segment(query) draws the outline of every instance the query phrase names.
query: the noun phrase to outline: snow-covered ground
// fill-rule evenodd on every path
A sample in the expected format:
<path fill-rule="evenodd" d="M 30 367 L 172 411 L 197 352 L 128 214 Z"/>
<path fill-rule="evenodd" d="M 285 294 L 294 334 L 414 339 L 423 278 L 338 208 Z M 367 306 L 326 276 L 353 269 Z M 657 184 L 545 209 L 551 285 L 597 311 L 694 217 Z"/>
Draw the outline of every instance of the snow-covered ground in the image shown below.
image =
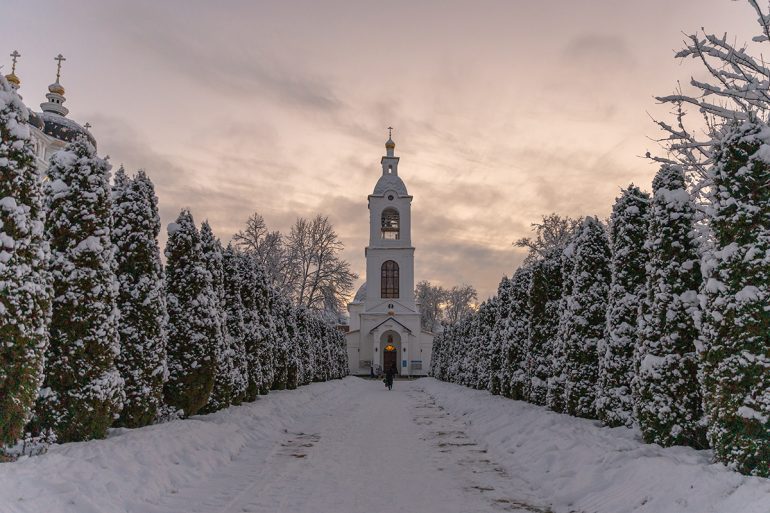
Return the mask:
<path fill-rule="evenodd" d="M 559 512 L 717 512 L 766 513 L 770 512 L 770 480 L 744 477 L 709 463 L 709 454 L 684 448 L 666 449 L 640 443 L 631 430 L 599 428 L 595 423 L 555 414 L 537 407 L 429 379 L 397 383 L 391 393 L 380 382 L 349 378 L 267 395 L 256 402 L 202 417 L 134 430 L 115 430 L 107 440 L 56 446 L 46 455 L 0 465 L 0 513 L 116 512 L 167 513 L 217 512 L 370 513 L 402 511 L 471 513 L 502 511 Z"/>

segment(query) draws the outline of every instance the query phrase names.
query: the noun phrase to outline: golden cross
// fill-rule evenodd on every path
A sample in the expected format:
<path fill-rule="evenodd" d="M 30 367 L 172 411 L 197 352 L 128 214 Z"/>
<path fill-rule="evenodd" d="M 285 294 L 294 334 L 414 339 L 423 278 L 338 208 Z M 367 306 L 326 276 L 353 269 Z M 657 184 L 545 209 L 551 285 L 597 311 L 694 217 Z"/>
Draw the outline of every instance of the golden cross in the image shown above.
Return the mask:
<path fill-rule="evenodd" d="M 11 74 L 15 74 L 15 69 L 18 57 L 22 56 L 21 55 L 17 50 L 14 50 L 10 55 L 12 58 L 12 67 Z"/>
<path fill-rule="evenodd" d="M 54 59 L 54 60 L 58 61 L 57 68 L 56 83 L 58 83 L 60 78 L 61 63 L 67 59 L 62 56 L 62 54 L 58 54 Z"/>

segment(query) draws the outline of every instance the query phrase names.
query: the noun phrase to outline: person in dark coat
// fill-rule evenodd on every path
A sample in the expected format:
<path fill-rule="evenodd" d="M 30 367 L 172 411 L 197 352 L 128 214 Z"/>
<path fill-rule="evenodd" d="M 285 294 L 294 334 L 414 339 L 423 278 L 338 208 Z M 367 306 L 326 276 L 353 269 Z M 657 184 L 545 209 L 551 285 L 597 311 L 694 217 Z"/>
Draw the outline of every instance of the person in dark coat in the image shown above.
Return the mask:
<path fill-rule="evenodd" d="M 387 370 L 386 368 L 385 374 L 386 378 L 386 386 L 390 389 L 392 389 L 393 383 L 394 378 L 398 373 L 397 369 L 395 365 L 390 366 Z"/>

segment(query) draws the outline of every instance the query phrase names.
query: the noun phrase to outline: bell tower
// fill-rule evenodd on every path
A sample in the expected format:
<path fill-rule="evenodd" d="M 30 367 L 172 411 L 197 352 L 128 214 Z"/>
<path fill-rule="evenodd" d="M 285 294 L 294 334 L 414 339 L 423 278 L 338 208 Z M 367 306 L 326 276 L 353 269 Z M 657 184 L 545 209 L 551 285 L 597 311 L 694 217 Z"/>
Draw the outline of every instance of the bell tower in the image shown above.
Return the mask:
<path fill-rule="evenodd" d="M 392 128 L 389 128 L 389 139 L 385 142 L 386 154 L 381 158 L 382 174 L 375 186 L 373 193 L 368 196 L 368 204 L 370 215 L 370 235 L 369 244 L 366 249 L 367 269 L 367 311 L 380 309 L 379 305 L 385 305 L 383 310 L 394 310 L 396 304 L 407 311 L 415 311 L 416 307 L 414 297 L 414 248 L 411 243 L 411 205 L 412 197 L 408 193 L 405 185 L 398 173 L 399 157 L 395 156 L 395 144 L 392 138 Z M 394 308 L 387 308 L 392 304 Z"/>

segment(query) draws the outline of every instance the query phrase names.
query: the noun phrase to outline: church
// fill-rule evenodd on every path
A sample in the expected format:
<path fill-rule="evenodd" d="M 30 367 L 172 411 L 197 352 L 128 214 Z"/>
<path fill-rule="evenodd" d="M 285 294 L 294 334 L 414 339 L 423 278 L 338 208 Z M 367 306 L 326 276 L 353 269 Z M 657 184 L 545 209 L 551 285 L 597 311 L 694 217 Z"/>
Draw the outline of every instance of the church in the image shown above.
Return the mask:
<path fill-rule="evenodd" d="M 390 136 L 386 144 L 386 155 L 381 158 L 382 174 L 368 198 L 370 240 L 365 250 L 366 266 L 366 280 L 348 306 L 350 317 L 349 331 L 346 335 L 350 372 L 354 375 L 366 375 L 395 365 L 400 376 L 425 376 L 430 368 L 433 334 L 421 328 L 420 306 L 415 299 L 414 260 L 415 249 L 411 240 L 411 204 L 413 197 L 408 194 L 406 186 L 398 173 L 399 157 L 395 157 L 395 144 Z"/>
<path fill-rule="evenodd" d="M 40 104 L 41 112 L 29 111 L 29 126 L 31 131 L 37 166 L 41 171 L 45 171 L 49 165 L 49 160 L 52 155 L 80 137 L 86 138 L 95 148 L 97 142 L 89 130 L 90 126 L 87 122 L 84 126 L 67 117 L 69 110 L 64 105 L 66 100 L 64 87 L 60 83 L 62 62 L 67 60 L 60 54 L 53 59 L 57 62 L 56 80 L 48 86 L 47 101 Z M 6 75 L 6 79 L 13 89 L 18 91 L 22 83 L 16 73 L 17 60 L 21 56 L 17 50 L 10 54 L 12 65 L 11 73 Z"/>

